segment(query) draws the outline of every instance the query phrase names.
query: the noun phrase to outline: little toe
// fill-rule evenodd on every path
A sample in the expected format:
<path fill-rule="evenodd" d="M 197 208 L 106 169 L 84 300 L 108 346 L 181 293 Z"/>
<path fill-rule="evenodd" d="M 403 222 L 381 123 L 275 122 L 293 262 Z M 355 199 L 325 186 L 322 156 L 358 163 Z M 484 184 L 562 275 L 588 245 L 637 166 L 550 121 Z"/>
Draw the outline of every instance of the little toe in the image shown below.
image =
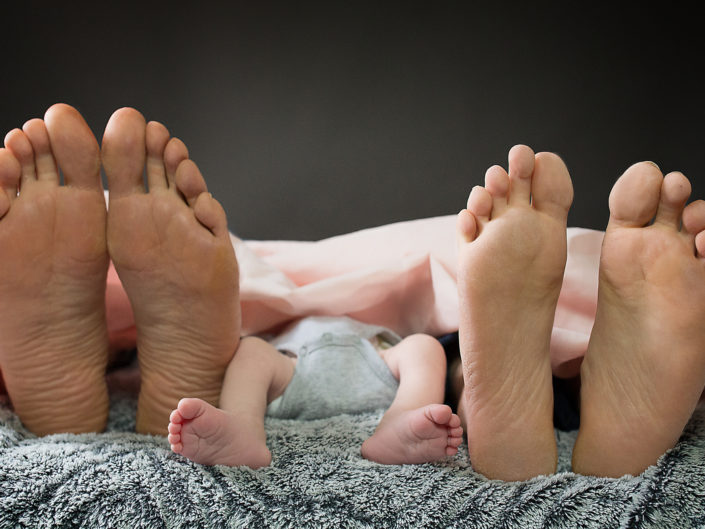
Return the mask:
<path fill-rule="evenodd" d="M 458 453 L 458 449 L 455 447 L 448 446 L 447 448 L 446 446 L 446 455 L 448 456 L 452 456 Z"/>
<path fill-rule="evenodd" d="M 144 172 L 146 154 L 145 141 L 146 122 L 143 116 L 137 110 L 130 108 L 122 108 L 113 113 L 106 126 L 102 142 L 102 157 L 111 199 L 137 193 L 144 193 L 143 170 Z"/>
<path fill-rule="evenodd" d="M 168 186 L 164 161 L 164 154 L 165 148 L 170 138 L 169 132 L 165 126 L 158 122 L 150 121 L 146 126 L 146 147 L 147 155 L 146 168 L 148 185 L 150 190 L 155 189 L 166 189 Z"/>
<path fill-rule="evenodd" d="M 164 163 L 170 188 L 177 192 L 176 179 L 176 171 L 182 161 L 188 159 L 189 155 L 186 145 L 179 138 L 171 138 L 166 145 L 164 153 Z"/>
<path fill-rule="evenodd" d="M 59 174 L 56 161 L 53 155 L 49 135 L 44 121 L 40 119 L 32 119 L 23 125 L 23 130 L 30 141 L 33 149 L 36 174 L 37 180 L 50 182 L 59 184 Z"/>
<path fill-rule="evenodd" d="M 688 179 L 681 172 L 671 172 L 663 178 L 658 206 L 654 222 L 654 224 L 660 224 L 677 230 L 680 229 L 684 207 L 691 193 L 692 188 Z"/>
<path fill-rule="evenodd" d="M 478 222 L 472 213 L 466 209 L 459 211 L 456 222 L 456 231 L 458 244 L 468 243 L 474 241 L 478 233 Z"/>
<path fill-rule="evenodd" d="M 530 147 L 523 145 L 515 145 L 510 151 L 508 156 L 509 164 L 509 172 L 510 188 L 508 201 L 510 205 L 530 204 L 532 181 L 532 175 L 534 171 L 535 156 L 533 151 Z"/>
<path fill-rule="evenodd" d="M 217 237 L 225 236 L 228 233 L 226 215 L 224 210 L 218 201 L 213 198 L 211 194 L 207 192 L 203 192 L 197 198 L 193 207 L 196 218 L 201 224 L 207 228 Z"/>
<path fill-rule="evenodd" d="M 509 174 L 500 166 L 496 165 L 491 167 L 486 171 L 485 178 L 485 188 L 492 198 L 491 217 L 493 218 L 499 216 L 506 208 L 508 204 L 508 196 L 510 188 Z"/>
<path fill-rule="evenodd" d="M 609 197 L 610 220 L 608 226 L 637 227 L 643 227 L 653 219 L 658 207 L 663 178 L 661 171 L 653 162 L 640 162 L 629 167 L 617 181 L 613 187 Z"/>
<path fill-rule="evenodd" d="M 93 133 L 79 112 L 74 108 L 65 104 L 55 104 L 47 110 L 44 120 L 51 144 L 48 154 L 35 152 L 35 159 L 42 155 L 46 158 L 39 167 L 41 179 L 41 171 L 46 170 L 46 178 L 54 178 L 49 167 L 52 162 L 48 155 L 53 152 L 53 156 L 61 169 L 66 186 L 102 191 L 102 184 L 100 176 L 100 149 Z"/>
<path fill-rule="evenodd" d="M 181 454 L 183 450 L 183 445 L 180 441 L 175 443 L 170 443 L 170 447 L 173 452 L 177 454 Z"/>
<path fill-rule="evenodd" d="M 685 207 L 682 217 L 683 226 L 687 232 L 694 236 L 705 230 L 705 200 L 696 200 Z"/>
<path fill-rule="evenodd" d="M 543 211 L 557 217 L 566 217 L 573 200 L 573 189 L 571 179 L 567 167 L 561 158 L 554 153 L 542 152 L 535 155 L 534 169 L 531 186 L 532 206 L 539 211 Z"/>
<path fill-rule="evenodd" d="M 14 129 L 5 136 L 4 142 L 5 147 L 9 150 L 19 163 L 21 167 L 21 183 L 25 184 L 36 180 L 36 171 L 34 153 L 31 142 L 24 132 L 19 129 Z"/>
<path fill-rule="evenodd" d="M 489 217 L 491 213 L 493 205 L 493 199 L 489 192 L 484 188 L 480 186 L 475 186 L 470 192 L 467 203 L 467 209 L 463 210 L 458 214 L 456 228 L 459 244 L 472 242 L 476 238 L 480 231 L 482 225 L 489 221 Z"/>
<path fill-rule="evenodd" d="M 7 211 L 13 200 L 16 198 L 22 170 L 20 163 L 10 150 L 4 148 L 0 148 L 0 187 L 3 191 L 3 195 L 7 201 L 4 212 L 0 213 L 0 216 L 4 215 Z"/>

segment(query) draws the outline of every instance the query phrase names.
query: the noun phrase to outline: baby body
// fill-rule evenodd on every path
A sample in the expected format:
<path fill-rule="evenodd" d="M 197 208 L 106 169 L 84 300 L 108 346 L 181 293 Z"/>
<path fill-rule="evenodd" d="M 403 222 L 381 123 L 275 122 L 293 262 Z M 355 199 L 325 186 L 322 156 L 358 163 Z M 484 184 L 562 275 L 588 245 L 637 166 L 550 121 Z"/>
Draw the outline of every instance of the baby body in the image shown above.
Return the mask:
<path fill-rule="evenodd" d="M 173 450 L 199 463 L 259 467 L 268 465 L 271 461 L 264 430 L 264 416 L 288 419 L 319 419 L 341 414 L 387 409 L 375 432 L 361 447 L 362 456 L 378 462 L 391 464 L 431 462 L 455 454 L 462 441 L 460 419 L 443 402 L 446 366 L 445 354 L 439 342 L 431 336 L 419 334 L 402 339 L 390 330 L 344 317 L 309 317 L 294 323 L 269 342 L 255 337 L 244 338 L 226 374 L 219 409 L 199 399 L 183 398 L 170 417 L 169 440 Z"/>

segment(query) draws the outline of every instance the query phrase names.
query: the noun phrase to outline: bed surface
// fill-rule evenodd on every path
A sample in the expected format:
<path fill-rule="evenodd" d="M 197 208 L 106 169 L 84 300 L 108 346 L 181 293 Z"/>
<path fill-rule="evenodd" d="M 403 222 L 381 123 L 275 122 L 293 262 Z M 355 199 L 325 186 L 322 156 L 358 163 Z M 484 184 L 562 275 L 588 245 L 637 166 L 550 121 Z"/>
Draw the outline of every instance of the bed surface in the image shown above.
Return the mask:
<path fill-rule="evenodd" d="M 570 472 L 570 456 L 576 433 L 557 431 L 559 454 L 558 474 L 521 483 L 492 482 L 473 472 L 464 446 L 456 457 L 442 463 L 411 466 L 384 466 L 361 459 L 359 445 L 373 432 L 382 412 L 343 416 L 317 421 L 266 420 L 266 429 L 274 463 L 266 469 L 203 467 L 172 453 L 165 439 L 134 434 L 135 397 L 114 394 L 107 432 L 101 434 L 57 435 L 38 438 L 26 431 L 6 403 L 0 403 L 0 529 L 20 527 L 295 527 L 644 527 L 705 527 L 705 410 L 697 410 L 678 445 L 640 476 L 609 479 L 578 476 Z M 241 272 L 241 295 L 247 332 L 254 332 L 306 314 L 345 314 L 392 328 L 402 335 L 421 331 L 439 336 L 458 329 L 452 216 L 391 225 L 312 243 L 294 242 L 236 243 Z M 594 314 L 600 233 L 569 228 L 568 264 L 556 318 L 551 351 L 554 370 L 584 352 Z M 132 337 L 127 345 L 134 344 L 134 321 L 119 283 L 108 281 L 108 324 L 113 336 Z"/>
<path fill-rule="evenodd" d="M 697 410 L 678 445 L 640 476 L 610 479 L 579 476 L 570 472 L 570 454 L 576 432 L 557 432 L 559 451 L 559 473 L 517 484 L 491 481 L 472 471 L 464 445 L 457 456 L 443 463 L 386 467 L 363 459 L 358 452 L 361 442 L 373 432 L 382 412 L 340 416 L 318 421 L 292 421 L 267 419 L 266 428 L 273 459 L 271 467 L 259 469 L 199 466 L 171 452 L 164 438 L 134 434 L 135 399 L 129 395 L 113 396 L 108 430 L 101 434 L 64 434 L 38 438 L 26 431 L 6 403 L 0 406 L 0 528 L 21 527 L 413 527 L 701 527 L 705 525 L 705 410 Z"/>

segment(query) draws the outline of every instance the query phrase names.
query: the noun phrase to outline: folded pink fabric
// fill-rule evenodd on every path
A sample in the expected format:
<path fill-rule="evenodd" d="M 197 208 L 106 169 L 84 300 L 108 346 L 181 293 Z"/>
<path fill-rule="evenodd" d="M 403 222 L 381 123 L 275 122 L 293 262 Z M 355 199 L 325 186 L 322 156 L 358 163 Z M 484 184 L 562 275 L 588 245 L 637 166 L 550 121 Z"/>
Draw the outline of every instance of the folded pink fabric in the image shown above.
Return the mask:
<path fill-rule="evenodd" d="M 240 268 L 240 295 L 243 312 L 243 334 L 253 334 L 275 329 L 286 322 L 308 315 L 347 315 L 361 321 L 385 326 L 402 335 L 423 332 L 437 336 L 458 330 L 458 300 L 456 285 L 455 216 L 444 216 L 390 224 L 313 242 L 291 241 L 244 241 L 232 236 Z M 568 260 L 553 332 L 551 351 L 553 372 L 561 377 L 575 375 L 586 348 L 596 309 L 598 261 L 603 232 L 570 227 L 568 231 Z M 106 291 L 109 333 L 113 349 L 135 346 L 136 333 L 130 305 L 115 271 L 111 266 Z"/>

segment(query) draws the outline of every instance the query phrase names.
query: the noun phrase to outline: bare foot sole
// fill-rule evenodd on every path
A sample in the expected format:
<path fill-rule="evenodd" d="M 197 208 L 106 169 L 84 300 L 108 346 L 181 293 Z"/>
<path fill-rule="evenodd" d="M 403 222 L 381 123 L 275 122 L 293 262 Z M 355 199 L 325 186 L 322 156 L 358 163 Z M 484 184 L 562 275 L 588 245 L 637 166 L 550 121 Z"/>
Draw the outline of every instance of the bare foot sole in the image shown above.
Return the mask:
<path fill-rule="evenodd" d="M 178 406 L 171 414 L 168 429 L 168 440 L 173 451 L 197 463 L 208 465 L 245 466 L 256 468 L 267 466 L 271 463 L 271 454 L 265 443 L 266 439 L 262 418 L 234 414 L 218 409 L 199 399 L 187 398 L 179 401 Z"/>
<path fill-rule="evenodd" d="M 567 213 L 572 201 L 572 184 L 566 167 L 558 156 L 548 153 L 535 154 L 527 146 L 516 146 L 509 151 L 509 174 L 499 166 L 491 167 L 486 173 L 485 187 L 475 187 L 469 196 L 467 210 L 462 210 L 458 217 L 460 326 L 460 348 L 465 386 L 462 398 L 470 456 L 474 469 L 490 478 L 512 481 L 555 472 L 557 457 L 553 420 L 553 398 L 549 349 L 551 333 L 566 260 L 566 231 Z"/>
<path fill-rule="evenodd" d="M 107 233 L 109 252 L 132 305 L 136 320 L 138 356 L 142 379 L 137 411 L 137 429 L 140 433 L 164 434 L 169 415 L 183 395 L 192 395 L 217 406 L 225 370 L 237 347 L 240 329 L 238 270 L 222 207 L 207 191 L 205 181 L 180 140 L 170 137 L 165 127 L 157 122 L 146 123 L 141 114 L 133 109 L 125 108 L 115 112 L 107 125 L 102 146 L 103 162 L 110 190 Z M 143 171 L 146 165 L 148 191 L 143 184 Z"/>
<path fill-rule="evenodd" d="M 418 409 L 406 411 L 382 421 L 372 436 L 363 443 L 361 453 L 367 459 L 384 464 L 417 464 L 437 461 L 457 453 L 458 446 L 462 443 L 462 430 L 459 417 L 447 406 L 442 404 L 431 404 Z"/>
<path fill-rule="evenodd" d="M 654 164 L 643 162 L 630 167 L 615 185 L 610 196 L 610 219 L 602 247 L 597 315 L 581 372 L 581 425 L 573 455 L 573 468 L 578 473 L 617 477 L 627 474 L 638 475 L 676 443 L 692 413 L 705 385 L 705 235 L 705 201 L 696 201 L 684 208 L 691 191 L 690 182 L 680 173 L 670 173 L 664 177 Z"/>
<path fill-rule="evenodd" d="M 6 149 L 0 149 L 0 336 L 0 363 L 4 379 L 15 410 L 28 429 L 39 435 L 61 432 L 79 432 L 102 431 L 107 418 L 108 402 L 104 378 L 108 348 L 104 298 L 108 259 L 105 236 L 106 213 L 101 181 L 99 149 L 92 132 L 76 109 L 59 103 L 51 107 L 43 118 L 28 121 L 22 130 L 14 129 L 5 138 Z M 59 167 L 63 173 L 64 184 L 60 184 Z"/>
<path fill-rule="evenodd" d="M 450 397 L 456 406 L 456 410 L 461 422 L 461 426 L 466 433 L 467 429 L 467 425 L 465 422 L 466 413 L 463 395 L 464 389 L 464 384 L 462 360 L 459 357 L 451 362 L 448 368 L 450 388 Z"/>

